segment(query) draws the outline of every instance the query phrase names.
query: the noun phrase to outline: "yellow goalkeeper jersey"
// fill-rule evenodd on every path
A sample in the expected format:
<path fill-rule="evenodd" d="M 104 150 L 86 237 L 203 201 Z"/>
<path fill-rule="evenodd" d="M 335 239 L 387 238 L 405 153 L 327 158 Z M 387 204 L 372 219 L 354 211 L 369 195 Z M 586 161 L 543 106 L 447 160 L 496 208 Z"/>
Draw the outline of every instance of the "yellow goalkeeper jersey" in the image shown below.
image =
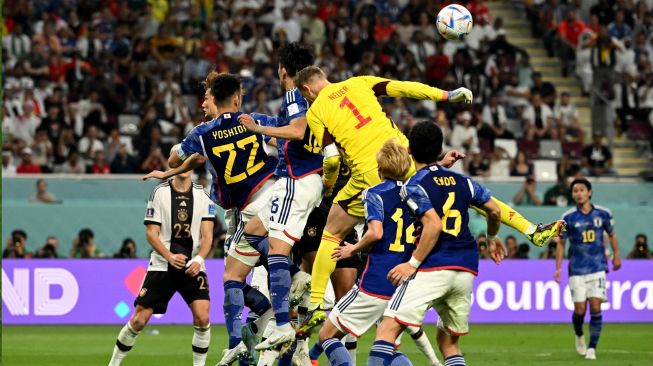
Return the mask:
<path fill-rule="evenodd" d="M 352 171 L 352 175 L 361 174 L 377 168 L 376 154 L 387 140 L 397 137 L 402 145 L 408 146 L 408 140 L 395 124 L 384 112 L 378 100 L 379 96 L 406 97 L 425 99 L 442 100 L 447 98 L 447 93 L 439 89 L 415 82 L 396 81 L 372 76 L 359 76 L 337 83 L 333 83 L 325 87 L 311 105 L 306 115 L 308 125 L 315 138 L 315 142 L 322 148 L 333 142 L 337 145 L 347 164 Z"/>

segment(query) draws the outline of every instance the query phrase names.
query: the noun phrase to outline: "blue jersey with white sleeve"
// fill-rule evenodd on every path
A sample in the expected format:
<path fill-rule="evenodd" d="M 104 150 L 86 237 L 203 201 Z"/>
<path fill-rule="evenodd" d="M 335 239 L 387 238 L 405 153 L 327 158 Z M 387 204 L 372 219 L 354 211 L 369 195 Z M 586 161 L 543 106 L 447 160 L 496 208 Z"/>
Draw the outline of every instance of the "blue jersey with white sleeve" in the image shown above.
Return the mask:
<path fill-rule="evenodd" d="M 359 284 L 359 289 L 369 295 L 385 299 L 390 299 L 396 288 L 387 278 L 388 272 L 398 264 L 408 261 L 413 252 L 415 239 L 413 235 L 414 227 L 414 220 L 409 209 L 401 200 L 400 193 L 403 183 L 392 180 L 386 180 L 368 189 L 363 192 L 363 202 L 365 209 L 365 215 L 368 222 L 374 220 L 383 222 L 383 237 L 370 248 L 367 263 Z"/>
<path fill-rule="evenodd" d="M 450 269 L 470 272 L 476 275 L 478 271 L 478 264 L 479 256 L 477 244 L 468 227 L 469 218 L 468 211 L 469 205 L 482 206 L 491 198 L 491 192 L 473 180 L 462 174 L 447 169 L 437 165 L 431 165 L 421 169 L 409 179 L 401 193 L 402 197 L 415 216 L 419 218 L 430 209 L 434 209 L 442 221 L 442 230 L 435 246 L 422 263 L 418 270 L 425 271 Z"/>
<path fill-rule="evenodd" d="M 242 112 L 235 113 L 225 113 L 211 121 L 196 126 L 184 139 L 176 152 L 183 161 L 193 153 L 202 154 L 207 160 L 206 166 L 213 176 L 213 183 L 211 189 L 211 199 L 225 209 L 236 208 L 243 209 L 253 194 L 265 181 L 273 175 L 277 162 L 276 158 L 268 156 L 265 150 L 265 136 L 248 132 L 240 123 L 237 118 Z M 252 118 L 262 125 L 275 125 L 274 117 L 253 113 Z"/>
<path fill-rule="evenodd" d="M 576 207 L 569 210 L 563 214 L 562 218 L 566 223 L 566 231 L 560 235 L 563 240 L 568 238 L 570 243 L 569 252 L 569 275 L 584 275 L 608 270 L 603 237 L 604 231 L 610 234 L 613 232 L 613 219 L 611 211 L 604 207 L 596 205 L 592 205 L 592 210 L 586 214 Z"/>
<path fill-rule="evenodd" d="M 304 138 L 300 141 L 292 141 L 281 139 L 277 139 L 278 145 L 279 163 L 275 173 L 278 177 L 290 177 L 296 179 L 321 171 L 323 158 L 320 152 L 320 148 L 316 146 L 315 139 L 307 126 Z M 277 119 L 277 123 L 279 127 L 288 126 L 293 119 L 304 117 L 309 108 L 308 103 L 303 97 L 296 87 L 287 91 L 284 96 Z"/>

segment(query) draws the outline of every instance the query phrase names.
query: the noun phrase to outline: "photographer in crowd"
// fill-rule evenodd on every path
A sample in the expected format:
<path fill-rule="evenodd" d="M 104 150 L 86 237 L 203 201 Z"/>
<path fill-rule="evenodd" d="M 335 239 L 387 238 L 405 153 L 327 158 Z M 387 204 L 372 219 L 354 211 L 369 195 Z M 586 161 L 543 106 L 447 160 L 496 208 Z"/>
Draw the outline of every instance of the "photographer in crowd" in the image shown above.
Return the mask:
<path fill-rule="evenodd" d="M 70 258 L 99 258 L 104 257 L 104 253 L 99 249 L 96 246 L 94 242 L 94 234 L 92 230 L 88 228 L 84 228 L 79 232 L 77 237 L 73 241 L 73 245 L 70 254 Z"/>
<path fill-rule="evenodd" d="M 8 240 L 6 247 L 3 252 L 3 258 L 32 258 L 32 254 L 26 251 L 26 246 L 27 234 L 22 229 L 19 229 L 12 231 L 11 236 Z"/>
<path fill-rule="evenodd" d="M 632 250 L 628 253 L 627 258 L 630 259 L 649 259 L 653 258 L 653 256 L 650 251 L 647 242 L 647 237 L 644 233 L 639 233 L 636 237 L 635 244 Z"/>

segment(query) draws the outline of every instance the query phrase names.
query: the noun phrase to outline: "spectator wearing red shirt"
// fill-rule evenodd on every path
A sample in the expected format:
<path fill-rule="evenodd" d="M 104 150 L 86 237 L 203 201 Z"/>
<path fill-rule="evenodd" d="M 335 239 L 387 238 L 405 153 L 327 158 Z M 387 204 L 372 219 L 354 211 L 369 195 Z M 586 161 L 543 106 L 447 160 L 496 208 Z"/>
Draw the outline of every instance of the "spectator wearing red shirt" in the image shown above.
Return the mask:
<path fill-rule="evenodd" d="M 110 174 L 110 165 L 105 162 L 105 156 L 104 151 L 99 150 L 95 151 L 93 164 L 91 165 L 89 169 L 92 174 Z"/>
<path fill-rule="evenodd" d="M 376 42 L 383 43 L 387 40 L 394 31 L 395 33 L 395 26 L 391 23 L 389 14 L 384 14 L 380 16 L 380 20 L 374 28 L 374 38 Z"/>
<path fill-rule="evenodd" d="M 580 36 L 584 31 L 591 31 L 586 24 L 576 18 L 576 13 L 574 9 L 568 9 L 565 20 L 561 22 L 558 27 L 558 33 L 561 44 L 558 52 L 563 64 L 563 76 L 567 75 L 569 70 L 568 69 L 570 61 L 575 59 L 575 51 L 578 45 Z"/>
<path fill-rule="evenodd" d="M 22 150 L 21 157 L 21 163 L 16 169 L 17 174 L 42 173 L 42 171 L 40 167 L 32 162 L 32 151 L 30 147 L 26 147 Z"/>

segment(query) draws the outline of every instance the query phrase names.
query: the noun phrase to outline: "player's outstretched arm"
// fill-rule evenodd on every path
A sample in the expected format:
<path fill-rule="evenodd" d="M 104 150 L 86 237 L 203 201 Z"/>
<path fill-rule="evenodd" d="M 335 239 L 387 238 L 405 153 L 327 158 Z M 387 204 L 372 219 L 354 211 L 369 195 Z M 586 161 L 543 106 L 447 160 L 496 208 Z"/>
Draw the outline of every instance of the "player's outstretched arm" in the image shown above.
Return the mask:
<path fill-rule="evenodd" d="M 267 136 L 289 140 L 303 140 L 307 126 L 307 122 L 305 117 L 294 118 L 287 126 L 277 127 L 257 124 L 253 117 L 247 114 L 243 114 L 238 116 L 239 121 L 248 131 Z"/>
<path fill-rule="evenodd" d="M 449 150 L 445 155 L 442 160 L 437 163 L 437 164 L 442 166 L 446 168 L 451 168 L 458 160 L 463 159 L 467 156 L 466 155 L 456 150 Z"/>
<path fill-rule="evenodd" d="M 149 173 L 141 179 L 146 180 L 152 178 L 163 180 L 167 179 L 176 175 L 184 173 L 195 169 L 205 164 L 206 159 L 202 155 L 195 153 L 181 163 L 182 164 L 174 168 L 168 170 L 164 172 L 156 170 Z M 176 155 L 176 152 L 172 153 Z"/>
<path fill-rule="evenodd" d="M 375 220 L 370 220 L 368 223 L 368 227 L 366 232 L 358 243 L 354 244 L 345 243 L 347 244 L 336 248 L 331 256 L 332 260 L 343 260 L 352 257 L 354 254 L 359 253 L 370 247 L 379 241 L 383 236 L 383 225 L 381 221 Z"/>
<path fill-rule="evenodd" d="M 464 102 L 471 105 L 473 98 L 473 94 L 469 89 L 462 87 L 448 92 L 422 83 L 410 81 L 404 81 L 388 80 L 385 84 L 385 93 L 383 94 L 383 83 L 380 83 L 375 86 L 375 92 L 377 95 L 386 95 L 392 97 L 406 97 L 414 99 L 455 102 Z"/>

